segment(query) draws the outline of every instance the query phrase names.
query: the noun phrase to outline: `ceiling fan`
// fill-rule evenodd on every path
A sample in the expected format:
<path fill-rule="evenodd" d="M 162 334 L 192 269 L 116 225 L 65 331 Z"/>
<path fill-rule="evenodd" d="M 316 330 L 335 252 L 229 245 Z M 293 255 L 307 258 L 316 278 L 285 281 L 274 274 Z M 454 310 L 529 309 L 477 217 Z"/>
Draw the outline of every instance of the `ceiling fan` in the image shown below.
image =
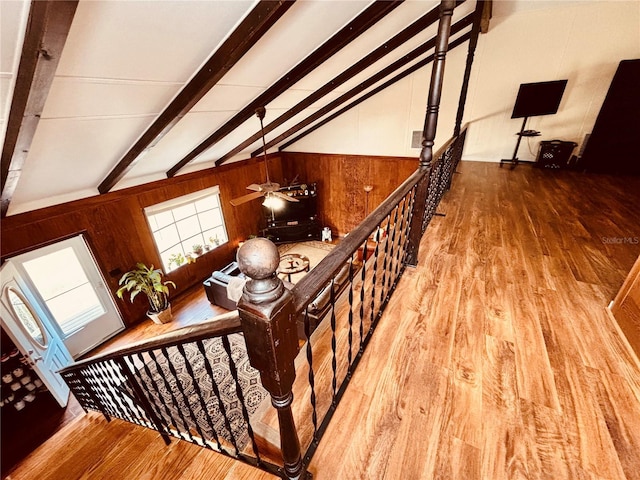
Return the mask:
<path fill-rule="evenodd" d="M 251 184 L 245 188 L 254 192 L 230 200 L 231 205 L 237 206 L 255 199 L 263 197 L 265 198 L 263 205 L 272 208 L 277 208 L 278 204 L 283 200 L 291 202 L 299 202 L 297 198 L 290 197 L 278 191 L 281 188 L 279 184 L 270 180 L 267 160 L 263 121 L 267 110 L 263 107 L 258 107 L 255 112 L 260 121 L 262 136 L 264 159 L 266 178 L 266 182 L 261 184 Z"/>

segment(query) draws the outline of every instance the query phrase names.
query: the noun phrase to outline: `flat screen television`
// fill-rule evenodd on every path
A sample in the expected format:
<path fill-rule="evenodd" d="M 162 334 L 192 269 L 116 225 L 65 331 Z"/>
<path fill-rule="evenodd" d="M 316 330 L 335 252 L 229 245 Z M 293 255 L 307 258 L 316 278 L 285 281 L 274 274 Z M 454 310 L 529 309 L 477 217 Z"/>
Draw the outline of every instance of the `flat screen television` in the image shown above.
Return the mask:
<path fill-rule="evenodd" d="M 519 118 L 544 115 L 555 114 L 557 111 L 565 89 L 568 80 L 558 80 L 554 81 L 521 84 L 519 90 L 511 118 Z"/>

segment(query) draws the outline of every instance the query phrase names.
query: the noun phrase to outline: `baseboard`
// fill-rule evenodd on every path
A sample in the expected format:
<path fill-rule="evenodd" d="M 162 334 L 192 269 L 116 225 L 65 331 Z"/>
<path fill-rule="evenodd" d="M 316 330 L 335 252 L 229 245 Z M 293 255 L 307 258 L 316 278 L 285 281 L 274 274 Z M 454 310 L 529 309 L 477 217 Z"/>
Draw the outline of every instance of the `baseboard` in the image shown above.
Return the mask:
<path fill-rule="evenodd" d="M 613 303 L 612 301 L 606 309 L 605 309 L 610 319 L 619 335 L 629 354 L 634 361 L 637 369 L 640 370 L 640 360 L 638 355 L 629 342 L 626 336 L 619 325 L 617 321 L 610 308 Z"/>

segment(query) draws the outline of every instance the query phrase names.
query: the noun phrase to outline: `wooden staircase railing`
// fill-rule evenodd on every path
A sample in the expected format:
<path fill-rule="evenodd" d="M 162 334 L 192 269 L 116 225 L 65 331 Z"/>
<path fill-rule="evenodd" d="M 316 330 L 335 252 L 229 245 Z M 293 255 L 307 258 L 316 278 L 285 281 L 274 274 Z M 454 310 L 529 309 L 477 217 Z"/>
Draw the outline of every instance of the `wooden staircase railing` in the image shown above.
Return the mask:
<path fill-rule="evenodd" d="M 83 408 L 102 412 L 108 420 L 114 417 L 157 430 L 168 444 L 171 435 L 264 469 L 286 479 L 309 478 L 307 468 L 406 266 L 416 266 L 419 242 L 450 185 L 464 145 L 466 126 L 434 154 L 432 150 L 454 0 L 442 2 L 419 169 L 402 184 L 290 291 L 286 289 L 276 273 L 280 258 L 276 246 L 264 237 L 246 241 L 237 254 L 240 268 L 248 279 L 236 312 L 79 362 L 60 371 Z M 329 295 L 329 306 L 324 317 L 310 322 L 308 307 L 319 294 Z M 299 324 L 305 335 L 302 349 L 298 337 Z"/>

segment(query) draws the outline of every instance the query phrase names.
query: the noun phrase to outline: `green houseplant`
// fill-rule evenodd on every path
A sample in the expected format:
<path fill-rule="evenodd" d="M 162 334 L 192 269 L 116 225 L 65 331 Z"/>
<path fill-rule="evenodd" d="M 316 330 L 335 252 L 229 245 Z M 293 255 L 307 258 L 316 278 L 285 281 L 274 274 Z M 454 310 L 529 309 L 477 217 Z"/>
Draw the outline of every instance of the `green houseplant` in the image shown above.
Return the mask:
<path fill-rule="evenodd" d="M 169 281 L 162 282 L 163 272 L 159 269 L 154 269 L 153 265 L 149 267 L 142 263 L 137 263 L 135 268 L 124 274 L 119 281 L 120 288 L 116 292 L 117 296 L 122 299 L 125 291 L 130 293 L 130 301 L 133 302 L 137 295 L 142 292 L 146 295 L 150 307 L 146 314 L 156 323 L 166 323 L 172 320 L 170 305 L 168 297 L 170 285 L 176 288 L 175 282 Z"/>

